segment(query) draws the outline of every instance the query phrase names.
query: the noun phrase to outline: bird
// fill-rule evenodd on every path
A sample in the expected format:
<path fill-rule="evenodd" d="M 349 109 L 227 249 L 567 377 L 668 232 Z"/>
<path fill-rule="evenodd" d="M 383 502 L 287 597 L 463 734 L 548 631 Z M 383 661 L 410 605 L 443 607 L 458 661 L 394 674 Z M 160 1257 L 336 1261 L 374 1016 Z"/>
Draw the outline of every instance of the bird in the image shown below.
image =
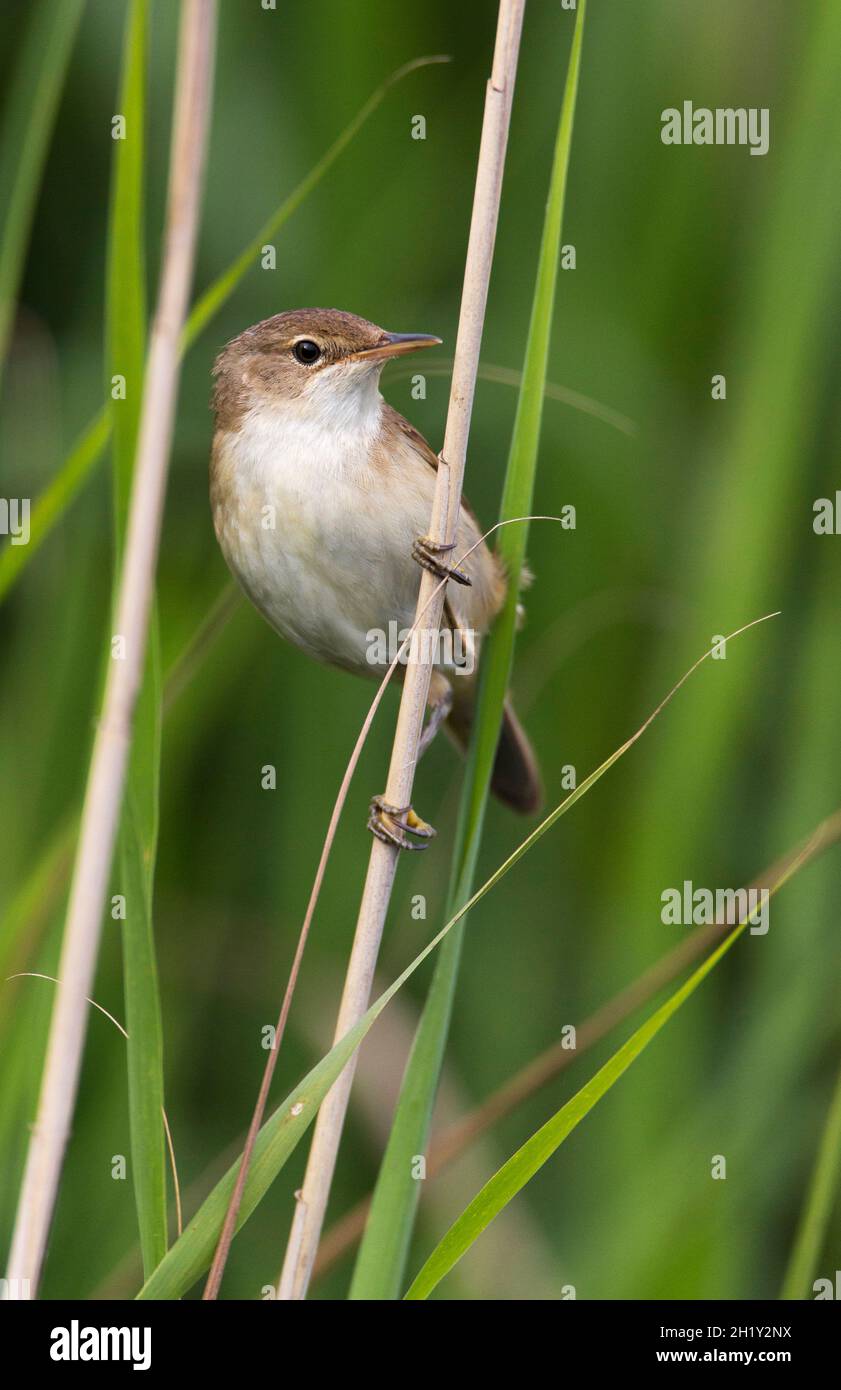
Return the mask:
<path fill-rule="evenodd" d="M 422 567 L 447 580 L 441 635 L 452 639 L 436 648 L 420 756 L 442 725 L 462 752 L 466 750 L 474 712 L 482 638 L 505 602 L 508 582 L 502 563 L 486 544 L 476 517 L 463 498 L 453 546 L 435 545 L 428 535 L 439 458 L 419 431 L 384 399 L 379 390 L 382 369 L 393 359 L 437 345 L 442 339 L 430 334 L 388 332 L 360 316 L 335 308 L 302 308 L 279 313 L 245 329 L 220 351 L 213 369 L 214 430 L 210 464 L 210 500 L 214 528 L 224 559 L 244 593 L 275 631 L 319 663 L 380 680 L 396 653 L 372 641 L 372 635 L 406 631 L 414 621 Z M 490 787 L 512 809 L 528 814 L 538 810 L 542 797 L 538 763 L 509 697 L 506 701 Z M 381 795 L 371 801 L 367 825 L 375 836 L 401 849 L 425 849 L 436 830 L 410 807 L 389 806 Z"/>

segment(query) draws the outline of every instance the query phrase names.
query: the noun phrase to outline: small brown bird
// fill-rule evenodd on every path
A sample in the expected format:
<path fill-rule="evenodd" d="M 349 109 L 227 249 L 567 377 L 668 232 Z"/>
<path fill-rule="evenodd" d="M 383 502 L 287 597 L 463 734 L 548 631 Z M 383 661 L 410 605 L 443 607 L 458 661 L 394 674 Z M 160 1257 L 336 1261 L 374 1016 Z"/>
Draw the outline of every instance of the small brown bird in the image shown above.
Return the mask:
<path fill-rule="evenodd" d="M 373 640 L 379 635 L 404 632 L 414 621 L 419 585 L 418 564 L 448 579 L 444 615 L 450 641 L 439 643 L 430 688 L 430 715 L 420 748 L 426 748 L 442 722 L 463 751 L 469 736 L 476 691 L 475 661 L 482 636 L 504 603 L 507 582 L 500 563 L 483 542 L 459 567 L 446 563 L 444 553 L 425 536 L 431 514 L 438 458 L 418 431 L 385 401 L 378 390 L 382 368 L 389 359 L 441 342 L 431 335 L 389 333 L 360 317 L 333 309 L 309 308 L 280 313 L 247 329 L 227 345 L 215 363 L 215 426 L 210 473 L 210 494 L 215 530 L 226 561 L 242 588 L 272 627 L 315 659 L 351 672 L 381 678 L 396 653 Z M 508 701 L 493 771 L 492 789 L 504 803 L 524 813 L 536 810 L 542 797 L 535 757 Z M 423 848 L 435 831 L 409 808 L 389 807 L 378 796 L 372 803 L 368 826 L 379 837 L 404 848 Z M 463 501 L 454 556 L 465 556 L 482 533 L 468 505 Z"/>

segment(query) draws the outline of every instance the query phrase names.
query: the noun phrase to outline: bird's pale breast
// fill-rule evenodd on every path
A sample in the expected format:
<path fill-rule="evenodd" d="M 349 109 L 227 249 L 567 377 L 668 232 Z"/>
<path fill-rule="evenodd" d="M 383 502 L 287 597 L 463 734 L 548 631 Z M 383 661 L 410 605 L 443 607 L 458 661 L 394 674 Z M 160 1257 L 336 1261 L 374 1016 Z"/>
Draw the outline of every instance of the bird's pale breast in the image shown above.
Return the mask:
<path fill-rule="evenodd" d="M 320 422 L 290 416 L 288 410 L 262 407 L 245 415 L 235 431 L 216 431 L 211 472 L 211 496 L 216 533 L 228 564 L 255 605 L 280 633 L 319 660 L 364 673 L 377 672 L 369 660 L 372 630 L 388 633 L 390 621 L 405 629 L 413 621 L 421 573 L 411 554 L 413 540 L 428 529 L 435 483 L 435 470 L 402 432 L 384 431 L 378 416 L 369 428 L 324 428 Z M 499 606 L 504 585 L 484 546 L 467 563 L 475 586 L 452 595 L 465 615 L 459 619 L 482 630 Z M 463 553 L 479 537 L 471 517 L 462 515 L 459 544 Z"/>

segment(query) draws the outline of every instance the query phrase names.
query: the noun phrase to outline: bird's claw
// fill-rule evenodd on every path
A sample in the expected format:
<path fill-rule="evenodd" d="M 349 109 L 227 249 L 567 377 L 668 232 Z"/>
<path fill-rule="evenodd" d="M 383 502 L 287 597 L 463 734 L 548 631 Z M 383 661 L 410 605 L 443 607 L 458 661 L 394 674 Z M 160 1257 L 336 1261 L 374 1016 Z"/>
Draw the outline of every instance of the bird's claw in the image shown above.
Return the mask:
<path fill-rule="evenodd" d="M 457 566 L 450 566 L 443 562 L 439 557 L 452 551 L 455 547 L 455 542 L 447 543 L 433 541 L 430 536 L 420 536 L 414 542 L 412 548 L 412 556 L 421 567 L 428 570 L 440 579 L 449 579 L 466 586 L 472 586 L 472 581 L 465 571 Z"/>
<path fill-rule="evenodd" d="M 375 796 L 370 803 L 367 827 L 377 838 L 402 850 L 417 851 L 427 849 L 429 841 L 437 834 L 435 829 L 416 814 L 412 807 L 396 807 L 386 802 L 382 796 Z M 409 836 L 416 837 L 419 842 L 414 842 Z"/>

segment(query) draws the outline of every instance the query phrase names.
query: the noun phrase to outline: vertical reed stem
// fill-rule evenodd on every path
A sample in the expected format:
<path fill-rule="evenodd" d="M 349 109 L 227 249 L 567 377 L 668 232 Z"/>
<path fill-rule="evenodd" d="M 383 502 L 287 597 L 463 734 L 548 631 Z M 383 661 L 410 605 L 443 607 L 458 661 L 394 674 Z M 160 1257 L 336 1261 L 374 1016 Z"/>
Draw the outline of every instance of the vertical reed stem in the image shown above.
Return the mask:
<path fill-rule="evenodd" d="M 446 543 L 455 537 L 495 236 L 525 0 L 500 0 L 492 73 L 487 89 L 447 421 L 429 535 Z M 279 1287 L 279 1299 L 293 1300 L 305 1298 L 322 1228 L 355 1067 L 355 1059 L 350 1062 L 322 1103 L 315 1128 L 304 1181 L 295 1211 Z M 359 1021 L 366 1009 L 400 851 L 374 838 L 335 1034 L 337 1041 Z M 409 806 L 430 680 L 432 641 L 419 641 L 407 666 L 385 794 L 388 804 Z M 432 599 L 438 580 L 424 570 L 416 610 L 432 635 L 439 629 L 445 589 Z"/>
<path fill-rule="evenodd" d="M 117 610 L 116 636 L 123 638 L 124 657 L 111 660 L 89 771 L 58 975 L 60 981 L 52 1016 L 36 1121 L 31 1135 L 9 1261 L 10 1297 L 31 1298 L 37 1293 L 76 1096 L 87 1018 L 87 998 L 91 991 L 132 732 L 135 704 L 143 672 L 179 376 L 179 341 L 185 319 L 192 276 L 211 97 L 217 0 L 183 0 L 178 58 L 162 276 L 151 336 Z"/>

